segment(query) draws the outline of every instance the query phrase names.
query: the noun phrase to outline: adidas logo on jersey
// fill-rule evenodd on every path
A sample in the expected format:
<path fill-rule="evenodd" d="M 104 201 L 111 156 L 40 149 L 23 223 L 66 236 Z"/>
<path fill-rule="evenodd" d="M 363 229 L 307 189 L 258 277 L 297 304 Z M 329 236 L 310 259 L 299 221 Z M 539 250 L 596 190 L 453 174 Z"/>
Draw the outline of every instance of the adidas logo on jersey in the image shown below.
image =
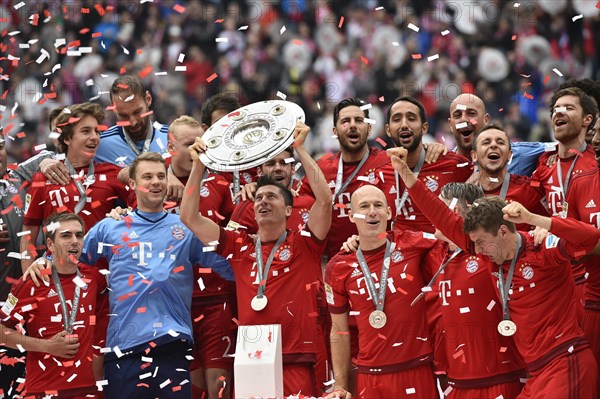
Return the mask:
<path fill-rule="evenodd" d="M 389 191 L 389 194 L 396 194 L 397 192 L 395 185 L 391 187 Z"/>
<path fill-rule="evenodd" d="M 547 184 L 553 184 L 553 176 L 550 176 L 550 177 L 547 182 Z"/>
<path fill-rule="evenodd" d="M 59 295 L 54 291 L 55 290 L 51 288 L 51 289 L 48 294 L 47 297 L 48 298 L 53 297 Z"/>
<path fill-rule="evenodd" d="M 351 275 L 351 279 L 352 277 L 356 277 L 363 274 L 362 273 L 362 272 L 360 268 L 359 267 L 355 267 Z"/>
<path fill-rule="evenodd" d="M 587 209 L 591 208 L 595 208 L 596 206 L 596 205 L 593 199 L 592 199 L 586 204 L 585 208 Z"/>

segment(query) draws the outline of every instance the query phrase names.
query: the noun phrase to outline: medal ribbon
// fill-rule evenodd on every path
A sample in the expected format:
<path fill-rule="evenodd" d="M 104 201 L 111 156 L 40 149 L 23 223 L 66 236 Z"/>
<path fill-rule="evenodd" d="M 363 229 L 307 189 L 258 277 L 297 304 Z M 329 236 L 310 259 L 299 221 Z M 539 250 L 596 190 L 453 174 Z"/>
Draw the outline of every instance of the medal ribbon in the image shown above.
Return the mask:
<path fill-rule="evenodd" d="M 567 210 L 565 208 L 566 200 L 566 196 L 571 176 L 577 160 L 578 160 L 579 154 L 577 154 L 573 160 L 572 164 L 568 170 L 564 183 L 563 183 L 561 163 L 560 158 L 558 160 L 556 165 L 557 171 L 558 183 L 562 194 L 563 212 Z M 584 142 L 579 152 L 582 153 L 586 150 L 587 146 L 587 142 Z M 563 217 L 566 217 L 566 213 L 565 213 Z"/>
<path fill-rule="evenodd" d="M 68 311 L 68 307 L 63 289 L 55 265 L 53 265 L 52 270 L 52 279 L 56 288 L 60 303 L 62 312 L 63 324 L 67 333 L 72 334 L 74 328 L 74 324 L 76 319 L 80 300 L 80 287 L 76 285 L 71 311 L 69 316 Z M 81 277 L 80 269 L 77 269 L 77 276 Z"/>
<path fill-rule="evenodd" d="M 379 280 L 379 291 L 377 292 L 369 267 L 364 257 L 360 248 L 357 250 L 356 255 L 361 269 L 363 273 L 367 288 L 377 311 L 383 311 L 384 307 L 387 286 L 387 282 L 390 266 L 390 254 L 393 249 L 389 240 L 386 240 L 386 246 L 380 279 Z"/>
<path fill-rule="evenodd" d="M 346 180 L 342 184 L 343 176 L 343 161 L 341 152 L 340 157 L 338 164 L 338 170 L 336 178 L 335 189 L 333 197 L 333 203 L 335 203 L 337 197 L 344 192 L 344 191 L 355 177 L 367 160 L 369 156 L 370 152 L 368 147 L 360 162 L 356 168 Z"/>
<path fill-rule="evenodd" d="M 266 264 L 263 269 L 262 245 L 259 237 L 257 240 L 255 247 L 255 252 L 257 265 L 257 269 L 259 280 L 259 284 L 257 294 L 257 298 L 263 298 L 266 288 L 267 281 L 270 268 L 276 252 L 282 242 L 286 239 L 287 235 L 287 231 L 283 231 L 285 232 L 280 236 L 275 245 L 272 249 L 267 260 Z"/>
<path fill-rule="evenodd" d="M 499 195 L 499 197 L 503 200 L 505 200 L 510 182 L 510 177 L 511 177 L 510 173 L 507 172 L 504 178 Z"/>
<path fill-rule="evenodd" d="M 77 215 L 84 208 L 87 199 L 86 190 L 78 175 L 73 166 L 68 159 L 65 159 L 64 163 L 75 184 L 77 189 L 79 193 L 79 200 L 75 207 L 74 211 Z M 88 172 L 86 178 L 86 182 L 92 181 L 94 177 L 94 165 L 92 160 L 88 167 Z"/>
<path fill-rule="evenodd" d="M 400 215 L 402 207 L 403 207 L 405 202 L 408 197 L 408 190 L 405 188 L 401 198 L 399 192 L 400 187 L 399 182 L 399 175 L 395 170 L 394 172 L 396 184 L 396 199 L 395 203 L 396 207 L 396 218 Z M 423 148 L 422 150 L 417 164 L 412 172 L 413 172 L 416 178 L 418 178 L 420 172 L 424 164 L 425 156 L 425 151 Z"/>
<path fill-rule="evenodd" d="M 509 297 L 509 293 L 514 274 L 516 264 L 522 244 L 522 238 L 520 233 L 517 233 L 517 246 L 515 255 L 511 262 L 506 280 L 504 282 L 503 269 L 500 264 L 499 271 L 499 291 L 502 303 L 503 320 L 510 320 L 510 313 L 508 305 Z"/>
<path fill-rule="evenodd" d="M 136 155 L 137 156 L 148 151 L 154 135 L 154 130 L 152 124 L 149 124 L 150 133 L 150 137 L 145 140 L 144 143 L 141 153 L 137 146 L 129 136 L 124 128 L 123 129 L 123 135 L 125 140 L 128 145 Z"/>

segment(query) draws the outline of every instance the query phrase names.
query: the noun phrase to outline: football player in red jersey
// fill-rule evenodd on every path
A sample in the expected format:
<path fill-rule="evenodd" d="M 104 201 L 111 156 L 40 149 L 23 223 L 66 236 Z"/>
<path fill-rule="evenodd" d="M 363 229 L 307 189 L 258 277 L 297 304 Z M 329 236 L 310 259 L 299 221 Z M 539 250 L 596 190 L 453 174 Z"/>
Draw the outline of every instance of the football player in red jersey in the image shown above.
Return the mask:
<path fill-rule="evenodd" d="M 514 337 L 517 347 L 527 366 L 527 370 L 531 376 L 519 397 L 525 398 L 536 397 L 596 397 L 598 367 L 577 319 L 578 300 L 575 296 L 575 287 L 570 268 L 570 261 L 593 251 L 599 251 L 600 230 L 570 218 L 548 217 L 533 214 L 516 201 L 508 205 L 497 197 L 488 197 L 477 200 L 465 215 L 465 220 L 443 206 L 434 206 L 439 201 L 412 173 L 404 161 L 406 156 L 402 149 L 391 149 L 390 154 L 395 168 L 409 189 L 410 194 L 417 203 L 429 205 L 424 210 L 427 216 L 445 236 L 463 250 L 488 257 L 496 266 L 491 271 L 493 275 L 498 277 L 498 290 L 503 316 L 498 325 L 498 333 Z M 542 246 L 535 245 L 533 237 L 528 234 L 517 232 L 514 223 L 525 223 L 542 227 L 556 235 L 548 237 Z"/>
<path fill-rule="evenodd" d="M 57 128 L 62 130 L 59 141 L 66 156 L 63 162 L 72 177 L 66 186 L 54 184 L 39 171 L 35 174 L 27 192 L 23 224 L 23 231 L 30 232 L 21 237 L 21 252 L 35 254 L 35 242 L 44 219 L 56 212 L 70 211 L 80 215 L 89 229 L 114 207 L 117 198 L 126 203 L 129 196 L 126 185 L 118 181 L 117 176 L 122 169 L 110 163 L 93 162 L 93 160 L 100 143 L 100 133 L 98 129 L 104 118 L 104 112 L 98 104 L 83 103 L 67 107 L 63 111 L 56 119 Z M 31 264 L 35 256 L 24 256 L 21 263 L 24 272 Z"/>
<path fill-rule="evenodd" d="M 478 132 L 473 143 L 472 158 L 477 163 L 479 172 L 473 182 L 480 186 L 486 196 L 498 196 L 507 202 L 517 201 L 522 204 L 533 213 L 544 215 L 548 214 L 545 204 L 545 196 L 543 190 L 537 185 L 532 185 L 530 177 L 512 174 L 508 172 L 508 164 L 512 155 L 510 140 L 505 131 L 494 125 L 486 125 Z M 525 226 L 517 225 L 518 230 L 527 231 L 533 227 Z"/>
<path fill-rule="evenodd" d="M 552 216 L 566 217 L 568 213 L 568 203 L 566 199 L 569 193 L 571 183 L 576 175 L 589 171 L 598 169 L 592 148 L 585 141 L 586 134 L 590 126 L 594 126 L 598 108 L 590 97 L 577 87 L 570 87 L 557 91 L 554 95 L 551 102 L 551 108 L 552 126 L 555 138 L 558 142 L 555 150 L 546 152 L 540 157 L 538 166 L 532 176 L 533 180 L 543 188 L 545 193 L 548 209 Z M 579 313 L 581 317 L 586 287 L 586 271 L 584 263 L 573 264 L 573 275 L 576 285 L 576 293 L 582 304 Z M 557 161 L 549 166 L 548 159 L 553 156 L 557 156 Z"/>
<path fill-rule="evenodd" d="M 575 178 L 567 195 L 568 209 L 568 216 L 587 223 L 600 229 L 600 173 L 597 169 L 580 174 Z M 588 275 L 584 298 L 584 306 L 582 324 L 583 331 L 590 342 L 591 348 L 597 361 L 600 365 L 600 272 L 597 267 L 600 263 L 600 256 L 590 256 L 585 259 L 585 264 Z M 600 168 L 600 119 L 597 119 L 593 129 L 594 134 L 591 141 L 591 145 L 595 152 L 597 164 Z"/>
<path fill-rule="evenodd" d="M 376 187 L 367 185 L 356 190 L 352 196 L 351 221 L 356 224 L 360 243 L 356 253 L 339 253 L 328 262 L 325 275 L 327 301 L 332 317 L 333 330 L 330 336 L 335 382 L 334 390 L 328 397 L 349 397 L 351 389 L 350 385 L 351 355 L 349 321 L 349 313 L 353 312 L 356 316 L 359 349 L 356 361 L 358 368 L 356 392 L 362 398 L 402 397 L 413 394 L 419 398 L 431 398 L 438 395 L 432 365 L 433 355 L 426 322 L 424 301 L 411 308 L 410 303 L 424 284 L 421 266 L 423 259 L 436 242 L 433 237 L 424 238 L 423 233 L 406 230 L 394 230 L 386 235 L 387 223 L 393 215 L 383 192 Z"/>
<path fill-rule="evenodd" d="M 398 147 L 406 148 L 408 152 L 407 162 L 413 171 L 427 186 L 434 194 L 439 194 L 441 187 L 450 182 L 464 182 L 472 175 L 470 160 L 459 154 L 452 152 L 441 156 L 433 163 L 425 163 L 425 152 L 422 141 L 422 136 L 426 134 L 428 129 L 428 124 L 424 107 L 418 100 L 412 97 L 405 96 L 395 99 L 387 113 L 387 122 L 385 126 L 386 133 Z M 395 205 L 395 217 L 394 229 L 408 229 L 416 231 L 423 231 L 433 233 L 435 229 L 418 208 L 414 206 L 405 189 L 395 173 L 395 202 L 389 202 Z"/>
<path fill-rule="evenodd" d="M 284 396 L 300 393 L 307 395 L 317 395 L 317 390 L 313 369 L 317 347 L 314 340 L 318 337 L 316 287 L 323 282 L 320 261 L 331 222 L 331 194 L 322 173 L 303 145 L 310 128 L 299 122 L 294 133 L 296 151 L 307 173 L 309 183 L 315 195 L 315 202 L 311 208 L 305 231 L 286 230 L 286 220 L 291 213 L 293 198 L 288 188 L 266 176 L 260 177 L 254 201 L 254 209 L 258 224 L 257 241 L 243 231 L 225 230 L 198 212 L 198 202 L 200 198 L 199 181 L 204 169 L 197 156 L 207 148 L 200 138 L 190 149 L 194 163 L 186 189 L 188 196 L 183 200 L 181 210 L 182 221 L 205 243 L 219 242 L 217 252 L 228 258 L 234 272 L 237 284 L 239 320 L 242 325 L 282 324 L 282 338 Z"/>
<path fill-rule="evenodd" d="M 98 345 L 96 327 L 108 315 L 99 313 L 101 298 L 106 289 L 106 280 L 96 268 L 79 262 L 83 245 L 84 231 L 83 219 L 72 213 L 54 213 L 45 222 L 46 242 L 53 255 L 52 272 L 49 284 L 37 287 L 32 279 L 20 280 L 13 287 L 7 301 L 0 311 L 0 342 L 12 348 L 19 346 L 28 352 L 26 367 L 27 375 L 24 396 L 40 398 L 52 393 L 58 398 L 74 398 L 96 393 L 96 379 L 102 379 L 102 371 L 94 376 L 94 367 L 102 368 L 102 358 L 95 355 L 92 345 Z"/>

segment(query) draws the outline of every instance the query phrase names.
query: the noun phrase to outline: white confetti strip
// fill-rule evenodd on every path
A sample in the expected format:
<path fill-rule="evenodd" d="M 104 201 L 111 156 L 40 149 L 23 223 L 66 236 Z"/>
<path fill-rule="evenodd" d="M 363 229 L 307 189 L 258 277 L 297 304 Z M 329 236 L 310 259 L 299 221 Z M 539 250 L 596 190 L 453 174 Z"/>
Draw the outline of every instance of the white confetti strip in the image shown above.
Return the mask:
<path fill-rule="evenodd" d="M 152 373 L 150 372 L 142 374 L 139 377 L 140 380 L 143 379 L 147 378 L 152 376 Z"/>
<path fill-rule="evenodd" d="M 368 118 L 364 118 L 364 122 L 371 125 L 375 125 L 376 124 L 376 120 Z"/>
<path fill-rule="evenodd" d="M 238 28 L 238 31 L 245 30 L 249 29 L 248 28 L 248 27 L 247 25 L 243 25 L 245 26 L 240 26 L 242 27 Z"/>
<path fill-rule="evenodd" d="M 67 380 L 68 383 L 69 381 L 69 383 L 73 381 L 77 376 L 77 374 L 74 374 L 70 376 Z"/>
<path fill-rule="evenodd" d="M 17 10 L 23 7 L 24 5 L 25 7 L 25 2 L 21 2 L 19 3 L 15 5 L 14 4 L 14 9 Z"/>
<path fill-rule="evenodd" d="M 282 99 L 282 100 L 286 100 L 287 96 L 283 93 L 279 91 L 278 91 L 276 95 L 278 97 Z"/>
<path fill-rule="evenodd" d="M 567 108 L 565 107 L 556 107 L 554 110 L 555 113 L 565 113 L 567 112 Z"/>
<path fill-rule="evenodd" d="M 375 12 L 376 11 L 384 10 L 384 7 L 382 6 L 378 6 L 380 7 L 375 8 Z"/>
<path fill-rule="evenodd" d="M 360 105 L 360 110 L 364 111 L 365 110 L 371 109 L 373 104 L 369 103 L 361 106 Z"/>
<path fill-rule="evenodd" d="M 416 393 L 416 389 L 414 388 L 407 388 L 406 390 L 406 394 L 414 394 Z"/>
<path fill-rule="evenodd" d="M 427 58 L 429 62 L 436 60 L 439 58 L 439 54 L 435 54 L 435 55 L 430 56 Z"/>
<path fill-rule="evenodd" d="M 514 3 L 513 8 L 518 8 L 520 5 L 520 3 L 516 3 L 518 2 Z"/>
<path fill-rule="evenodd" d="M 563 77 L 563 75 L 557 68 L 553 68 L 553 72 L 557 74 L 559 77 Z"/>
<path fill-rule="evenodd" d="M 282 27 L 280 30 L 280 35 L 284 35 L 283 34 L 286 30 L 286 28 L 287 27 L 283 26 Z"/>
<path fill-rule="evenodd" d="M 188 68 L 184 65 L 178 65 L 180 66 L 175 66 L 175 71 L 179 72 L 180 71 L 185 72 L 187 69 Z"/>
<path fill-rule="evenodd" d="M 464 104 L 457 104 L 456 110 L 466 110 L 467 108 L 468 107 Z"/>
<path fill-rule="evenodd" d="M 583 16 L 584 15 L 580 14 L 578 15 L 577 15 L 572 18 L 572 22 L 574 22 L 578 20 L 583 18 Z"/>
<path fill-rule="evenodd" d="M 416 32 L 419 32 L 420 28 L 415 25 L 411 23 L 409 23 L 408 26 L 408 28 Z"/>
<path fill-rule="evenodd" d="M 442 36 L 445 36 L 449 34 L 450 32 L 449 30 L 445 30 L 441 32 Z"/>
<path fill-rule="evenodd" d="M 468 313 L 470 312 L 470 308 L 468 307 L 462 307 L 461 306 L 460 311 L 461 314 Z"/>
<path fill-rule="evenodd" d="M 159 385 L 161 389 L 162 389 L 168 385 L 171 384 L 171 380 L 169 379 L 166 380 Z"/>
<path fill-rule="evenodd" d="M 228 38 L 226 37 L 219 37 L 215 39 L 215 42 L 220 43 L 220 42 L 224 43 L 228 43 Z"/>
<path fill-rule="evenodd" d="M 469 125 L 468 124 L 467 122 L 462 122 L 455 125 L 456 130 L 457 129 L 460 129 L 465 128 Z"/>

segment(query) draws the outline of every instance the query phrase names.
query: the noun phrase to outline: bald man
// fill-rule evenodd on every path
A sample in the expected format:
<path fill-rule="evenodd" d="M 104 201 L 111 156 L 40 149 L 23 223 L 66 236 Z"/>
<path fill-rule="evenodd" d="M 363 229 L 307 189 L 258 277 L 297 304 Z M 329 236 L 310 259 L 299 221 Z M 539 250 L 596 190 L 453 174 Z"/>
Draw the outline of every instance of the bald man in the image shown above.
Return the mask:
<path fill-rule="evenodd" d="M 356 393 L 362 398 L 403 397 L 410 393 L 422 398 L 432 398 L 437 396 L 432 364 L 432 349 L 427 330 L 424 300 L 411 307 L 411 300 L 419 294 L 424 283 L 421 268 L 422 260 L 436 243 L 434 237 L 426 238 L 422 232 L 396 230 L 386 233 L 387 222 L 391 219 L 392 213 L 383 192 L 375 186 L 366 185 L 356 189 L 351 198 L 350 221 L 356 225 L 360 244 L 356 253 L 338 253 L 328 263 L 325 274 L 325 285 L 326 297 L 332 318 L 331 349 L 335 383 L 334 391 L 327 397 L 350 398 L 348 379 L 350 368 L 350 340 L 348 324 L 349 312 L 356 314 L 359 348 L 357 360 L 358 372 Z"/>
<path fill-rule="evenodd" d="M 467 93 L 464 93 L 457 96 L 452 102 L 450 106 L 450 113 L 448 121 L 451 130 L 455 138 L 457 145 L 454 151 L 470 159 L 475 137 L 483 127 L 489 123 L 490 117 L 486 110 L 485 104 L 481 98 L 475 95 Z M 551 145 L 551 143 L 528 142 L 514 142 L 512 145 L 512 157 L 508 165 L 508 172 L 514 174 L 527 176 L 531 176 L 537 165 L 539 156 L 545 151 L 547 145 Z"/>

